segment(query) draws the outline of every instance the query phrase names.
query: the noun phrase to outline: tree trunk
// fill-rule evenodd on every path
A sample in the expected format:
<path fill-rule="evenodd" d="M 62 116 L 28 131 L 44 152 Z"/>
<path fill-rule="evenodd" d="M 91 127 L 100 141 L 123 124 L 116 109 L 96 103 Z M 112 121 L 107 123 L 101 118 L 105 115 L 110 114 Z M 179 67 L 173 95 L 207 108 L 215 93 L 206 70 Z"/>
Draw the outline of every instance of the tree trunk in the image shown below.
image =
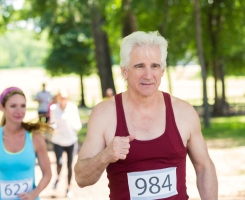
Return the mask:
<path fill-rule="evenodd" d="M 220 69 L 222 88 L 222 98 L 221 96 L 222 101 L 222 105 L 223 115 L 227 114 L 229 106 L 226 100 L 225 84 L 225 74 L 223 65 L 223 61 L 221 65 L 220 63 Z"/>
<path fill-rule="evenodd" d="M 223 116 L 225 112 L 225 104 L 226 106 L 225 97 L 225 84 L 224 77 L 223 64 L 222 59 L 220 55 L 218 55 L 218 40 L 219 34 L 222 30 L 221 22 L 222 16 L 221 12 L 222 10 L 220 3 L 222 3 L 222 0 L 218 0 L 213 2 L 209 11 L 208 17 L 209 29 L 212 51 L 212 58 L 214 81 L 214 97 L 215 95 L 214 101 L 213 110 L 212 114 L 215 116 Z M 212 23 L 215 22 L 215 25 Z"/>
<path fill-rule="evenodd" d="M 225 85 L 225 79 L 223 66 L 222 62 L 216 62 L 216 66 L 214 71 L 215 77 L 215 101 L 214 105 L 213 114 L 216 116 L 224 116 L 226 113 L 227 115 L 228 107 L 228 103 L 226 102 Z"/>
<path fill-rule="evenodd" d="M 206 76 L 206 69 L 203 50 L 202 36 L 201 21 L 201 17 L 199 5 L 199 0 L 194 0 L 195 15 L 196 27 L 196 37 L 198 53 L 199 60 L 201 67 L 202 71 L 203 89 L 203 97 L 204 115 L 204 121 L 205 127 L 210 127 L 210 115 L 208 101 L 207 95 Z"/>
<path fill-rule="evenodd" d="M 80 78 L 81 92 L 81 99 L 79 105 L 79 107 L 86 107 L 84 95 L 84 88 L 83 81 L 83 77 L 80 73 Z"/>
<path fill-rule="evenodd" d="M 138 30 L 136 18 L 132 11 L 130 3 L 131 3 L 131 0 L 123 0 L 122 5 L 122 7 L 124 15 L 122 23 L 123 25 L 122 32 L 122 36 L 125 37 Z"/>
<path fill-rule="evenodd" d="M 215 102 L 213 108 L 213 115 L 216 116 L 223 116 L 227 114 L 229 105 L 228 104 L 226 101 L 225 84 L 225 78 L 223 66 L 223 62 L 221 61 L 216 61 L 214 65 L 215 66 L 214 68 L 215 86 Z"/>
<path fill-rule="evenodd" d="M 214 80 L 214 98 L 213 113 L 214 116 L 218 116 L 222 113 L 220 113 L 221 103 L 219 97 L 218 90 L 219 80 L 218 69 L 216 65 L 218 65 L 214 62 L 213 66 Z"/>
<path fill-rule="evenodd" d="M 113 79 L 112 70 L 112 63 L 111 63 L 109 47 L 107 35 L 105 31 L 103 31 L 102 27 L 105 19 L 101 14 L 100 10 L 93 2 L 90 4 L 91 20 L 91 24 L 94 41 L 95 47 L 96 62 L 99 76 L 100 78 L 102 92 L 102 96 L 105 97 L 105 92 L 107 88 L 112 88 L 115 93 L 116 93 Z"/>

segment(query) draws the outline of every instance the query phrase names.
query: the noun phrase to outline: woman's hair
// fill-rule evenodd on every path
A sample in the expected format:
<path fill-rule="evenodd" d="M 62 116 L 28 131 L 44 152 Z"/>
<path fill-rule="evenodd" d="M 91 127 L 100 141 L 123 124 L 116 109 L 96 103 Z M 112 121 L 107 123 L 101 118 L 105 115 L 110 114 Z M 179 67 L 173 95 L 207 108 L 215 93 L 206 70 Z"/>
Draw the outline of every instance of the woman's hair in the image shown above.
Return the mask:
<path fill-rule="evenodd" d="M 161 63 L 163 70 L 166 66 L 167 50 L 168 42 L 157 32 L 159 31 L 149 32 L 148 33 L 141 31 L 137 31 L 123 38 L 120 49 L 120 66 L 124 68 L 128 68 L 130 61 L 130 54 L 133 48 L 136 47 L 140 46 L 145 47 L 143 46 L 150 47 L 157 47 L 160 49 L 161 55 Z"/>
<path fill-rule="evenodd" d="M 13 96 L 14 95 L 18 94 L 22 96 L 26 99 L 25 95 L 21 89 L 16 87 L 9 87 L 4 90 L 0 96 L 0 102 L 3 108 L 5 105 L 9 98 Z M 22 122 L 22 127 L 26 130 L 30 132 L 41 129 L 42 128 L 48 126 L 45 124 L 40 124 L 39 122 L 35 123 L 31 122 Z M 1 120 L 0 125 L 0 126 L 4 126 L 6 123 L 6 119 L 4 115 L 3 116 Z"/>

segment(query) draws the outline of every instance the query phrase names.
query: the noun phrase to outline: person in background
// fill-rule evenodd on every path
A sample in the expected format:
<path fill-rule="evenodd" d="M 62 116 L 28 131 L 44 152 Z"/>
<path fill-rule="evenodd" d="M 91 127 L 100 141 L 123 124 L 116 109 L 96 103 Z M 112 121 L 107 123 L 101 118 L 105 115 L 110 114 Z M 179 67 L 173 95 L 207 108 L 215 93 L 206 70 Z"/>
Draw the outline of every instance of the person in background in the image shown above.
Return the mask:
<path fill-rule="evenodd" d="M 70 96 L 68 90 L 63 89 L 58 92 L 57 98 L 57 103 L 50 106 L 50 125 L 54 128 L 54 132 L 52 136 L 51 141 L 53 144 L 57 165 L 57 177 L 53 187 L 55 190 L 60 179 L 60 174 L 62 167 L 62 154 L 64 150 L 67 154 L 67 169 L 68 167 L 67 181 L 68 187 L 67 185 L 66 195 L 69 199 L 73 197 L 72 191 L 70 189 L 71 180 L 72 176 L 72 164 L 74 152 L 74 148 L 78 140 L 77 133 L 82 127 L 78 107 L 73 103 L 69 99 L 69 95 Z"/>
<path fill-rule="evenodd" d="M 55 95 L 52 97 L 52 101 L 49 103 L 48 108 L 47 114 L 48 118 L 48 121 L 46 122 L 49 122 L 50 116 L 50 108 L 52 105 L 57 103 L 57 95 Z"/>
<path fill-rule="evenodd" d="M 83 187 L 94 184 L 98 181 L 105 169 L 109 180 L 110 200 L 148 199 L 149 200 L 157 199 L 172 200 L 185 200 L 189 199 L 187 192 L 186 181 L 186 156 L 189 155 L 197 175 L 197 186 L 201 199 L 212 200 L 218 200 L 218 185 L 215 167 L 209 155 L 201 130 L 199 117 L 193 107 L 185 101 L 171 95 L 158 89 L 166 66 L 167 50 L 167 41 L 157 32 L 150 32 L 148 33 L 139 31 L 131 34 L 122 40 L 120 55 L 121 61 L 120 65 L 122 75 L 126 81 L 128 87 L 126 91 L 118 94 L 106 101 L 103 101 L 93 108 L 88 124 L 87 134 L 80 151 L 75 166 L 75 178 L 79 186 Z"/>
<path fill-rule="evenodd" d="M 106 100 L 114 96 L 114 92 L 112 88 L 107 88 L 105 92 L 105 98 L 104 96 L 103 100 Z"/>
<path fill-rule="evenodd" d="M 43 191 L 48 184 L 51 178 L 51 174 L 50 161 L 47 152 L 45 140 L 39 132 L 40 128 L 50 129 L 47 125 L 42 125 L 38 123 L 33 123 L 23 122 L 26 112 L 26 98 L 22 90 L 16 87 L 9 87 L 2 92 L 0 98 L 0 108 L 3 113 L 0 130 L 0 199 L 38 200 L 40 192 Z M 35 175 L 36 157 L 42 172 L 42 177 L 36 187 L 35 182 Z"/>
<path fill-rule="evenodd" d="M 52 96 L 50 92 L 46 90 L 46 85 L 44 82 L 42 85 L 42 91 L 38 92 L 35 97 L 34 100 L 38 102 L 38 113 L 39 119 L 42 123 L 43 122 L 47 123 L 49 119 L 48 115 L 47 117 L 48 112 L 48 108 L 50 103 L 52 100 Z"/>
<path fill-rule="evenodd" d="M 107 88 L 106 93 L 106 97 L 107 99 L 114 96 L 114 92 L 112 88 Z"/>

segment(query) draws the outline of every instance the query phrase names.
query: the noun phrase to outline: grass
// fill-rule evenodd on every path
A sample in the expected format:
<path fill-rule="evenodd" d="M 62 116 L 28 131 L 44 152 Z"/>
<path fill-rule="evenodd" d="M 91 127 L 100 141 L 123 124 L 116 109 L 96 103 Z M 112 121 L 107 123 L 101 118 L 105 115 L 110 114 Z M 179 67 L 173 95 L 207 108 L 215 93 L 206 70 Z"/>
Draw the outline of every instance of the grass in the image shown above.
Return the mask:
<path fill-rule="evenodd" d="M 245 135 L 245 116 L 233 116 L 231 117 L 222 117 L 212 118 L 211 121 L 211 127 L 209 128 L 204 128 L 203 126 L 202 130 L 203 134 L 206 139 L 216 139 L 235 138 L 233 139 L 243 138 Z"/>
<path fill-rule="evenodd" d="M 211 118 L 211 127 L 209 128 L 204 128 L 202 123 L 202 130 L 205 140 L 209 143 L 211 147 L 218 147 L 222 148 L 227 147 L 231 147 L 244 146 L 245 144 L 245 116 L 233 116 L 229 117 L 223 117 Z"/>
<path fill-rule="evenodd" d="M 221 147 L 231 147 L 245 145 L 245 116 L 233 116 L 229 117 L 219 117 L 211 118 L 211 127 L 209 128 L 205 128 L 202 122 L 202 132 L 206 141 L 209 143 L 212 143 L 212 146 Z M 81 131 L 79 133 L 79 142 L 82 144 L 85 138 L 87 129 L 87 122 L 92 109 L 88 108 L 80 108 L 80 113 L 81 119 L 83 123 L 83 127 Z"/>
<path fill-rule="evenodd" d="M 82 122 L 82 128 L 78 134 L 78 140 L 80 144 L 82 144 L 85 138 L 87 129 L 87 124 L 89 116 L 91 112 L 91 108 L 81 107 L 83 108 L 79 108 L 80 117 Z"/>

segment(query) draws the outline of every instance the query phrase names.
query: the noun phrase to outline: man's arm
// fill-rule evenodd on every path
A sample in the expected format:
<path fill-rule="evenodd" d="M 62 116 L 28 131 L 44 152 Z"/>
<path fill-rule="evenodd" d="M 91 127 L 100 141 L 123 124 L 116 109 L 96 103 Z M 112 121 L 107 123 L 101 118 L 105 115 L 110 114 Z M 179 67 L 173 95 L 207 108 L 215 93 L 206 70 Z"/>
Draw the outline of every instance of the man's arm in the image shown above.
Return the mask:
<path fill-rule="evenodd" d="M 88 124 L 87 134 L 84 142 L 78 156 L 78 159 L 75 166 L 75 178 L 77 183 L 80 187 L 84 187 L 96 183 L 99 179 L 106 168 L 109 164 L 115 162 L 120 159 L 125 159 L 128 153 L 130 145 L 129 146 L 130 138 L 128 137 L 114 137 L 116 126 L 116 120 L 115 105 L 114 103 L 102 102 L 94 108 L 90 116 Z"/>
<path fill-rule="evenodd" d="M 191 160 L 195 169 L 197 177 L 197 186 L 202 200 L 217 200 L 218 198 L 218 185 L 215 167 L 208 153 L 207 147 L 202 134 L 201 131 L 200 122 L 199 118 L 197 114 L 194 110 L 194 107 L 192 111 L 188 112 L 190 113 L 189 120 L 187 120 L 191 123 L 190 130 L 190 138 L 187 143 L 188 153 Z"/>

